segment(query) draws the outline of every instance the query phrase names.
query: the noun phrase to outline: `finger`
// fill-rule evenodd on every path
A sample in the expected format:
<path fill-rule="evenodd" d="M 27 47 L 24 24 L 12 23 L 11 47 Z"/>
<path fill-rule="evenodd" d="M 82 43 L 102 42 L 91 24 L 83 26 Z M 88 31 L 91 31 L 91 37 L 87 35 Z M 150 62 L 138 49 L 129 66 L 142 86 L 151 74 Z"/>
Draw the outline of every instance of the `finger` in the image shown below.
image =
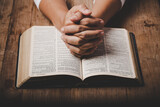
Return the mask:
<path fill-rule="evenodd" d="M 64 23 L 64 25 L 74 25 L 75 23 L 74 22 L 70 20 L 66 20 Z"/>
<path fill-rule="evenodd" d="M 104 31 L 102 30 L 85 30 L 87 31 L 83 31 L 79 33 L 75 33 L 74 36 L 76 36 L 80 38 L 85 39 L 87 40 L 96 38 L 101 37 L 104 35 Z"/>
<path fill-rule="evenodd" d="M 91 15 L 92 12 L 87 8 L 85 4 L 80 5 L 78 6 L 78 10 L 83 14 L 87 16 Z"/>
<path fill-rule="evenodd" d="M 70 20 L 67 20 L 66 25 L 73 24 L 73 22 L 78 22 L 85 16 L 90 16 L 92 12 L 83 4 L 81 5 L 75 6 L 71 8 L 67 14 L 67 18 Z"/>
<path fill-rule="evenodd" d="M 88 49 L 85 53 L 81 54 L 83 55 L 84 58 L 84 56 L 93 54 L 97 48 L 98 47 L 95 47 Z M 82 56 L 81 55 L 81 57 L 82 57 Z"/>
<path fill-rule="evenodd" d="M 79 22 L 82 18 L 83 20 L 83 14 L 80 12 L 78 11 L 69 19 L 74 22 Z"/>
<path fill-rule="evenodd" d="M 67 43 L 65 43 L 68 49 L 73 52 L 80 55 L 86 55 L 86 54 L 91 52 L 87 50 L 89 50 L 89 49 L 97 47 L 100 42 L 101 42 L 101 40 L 98 44 L 97 42 L 97 45 L 93 45 L 93 43 L 91 47 L 87 47 L 89 46 L 87 44 L 85 48 L 83 48 L 83 49 L 69 44 Z"/>
<path fill-rule="evenodd" d="M 87 50 L 82 50 L 75 46 L 71 45 L 67 43 L 65 43 L 68 49 L 73 52 L 78 54 L 82 54 Z"/>
<path fill-rule="evenodd" d="M 84 44 L 80 46 L 79 45 L 79 49 L 84 50 L 88 50 L 88 49 L 98 46 L 101 42 L 102 44 L 103 39 L 102 41 L 102 38 L 98 38 L 96 39 L 95 39 Z"/>
<path fill-rule="evenodd" d="M 71 54 L 72 54 L 77 57 L 80 58 L 84 57 L 83 56 L 75 53 L 71 51 L 70 50 Z"/>
<path fill-rule="evenodd" d="M 65 26 L 61 28 L 61 32 L 67 34 L 72 34 L 80 32 L 87 30 L 92 30 L 97 28 L 85 26 L 83 25 L 68 25 L 70 26 Z"/>
<path fill-rule="evenodd" d="M 69 44 L 78 46 L 84 43 L 85 41 L 78 37 L 74 36 L 62 35 L 61 37 L 63 41 Z"/>
<path fill-rule="evenodd" d="M 98 47 L 93 47 L 95 48 L 91 48 L 89 49 L 85 52 L 81 54 L 78 54 L 74 52 L 70 51 L 71 53 L 72 54 L 76 56 L 77 57 L 82 58 L 89 55 L 93 54 L 97 48 Z"/>
<path fill-rule="evenodd" d="M 83 18 L 80 22 L 81 25 L 90 26 L 96 26 L 101 28 L 104 27 L 104 21 L 102 19 L 98 18 Z"/>

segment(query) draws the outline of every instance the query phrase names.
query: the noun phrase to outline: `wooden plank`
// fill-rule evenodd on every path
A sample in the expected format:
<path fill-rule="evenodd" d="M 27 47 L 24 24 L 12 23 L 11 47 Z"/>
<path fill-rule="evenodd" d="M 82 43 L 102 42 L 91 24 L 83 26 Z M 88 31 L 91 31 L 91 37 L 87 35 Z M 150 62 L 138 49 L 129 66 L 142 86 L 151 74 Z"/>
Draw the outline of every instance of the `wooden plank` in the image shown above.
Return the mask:
<path fill-rule="evenodd" d="M 12 12 L 13 0 L 1 0 L 0 3 L 0 26 L 1 24 L 0 29 L 0 71 L 1 73 L 2 64 L 4 56 L 4 55 L 6 44 L 8 33 L 9 26 L 11 13 Z"/>
<path fill-rule="evenodd" d="M 8 35 L 8 31 L 10 22 L 11 11 L 12 13 L 13 0 L 0 0 L 0 99 L 1 101 L 1 96 L 3 96 L 2 89 L 3 86 L 2 81 L 2 76 L 1 78 L 2 74 L 1 76 L 2 70 L 2 65 L 5 51 L 6 45 Z"/>
<path fill-rule="evenodd" d="M 18 43 L 19 38 L 20 34 L 26 30 L 26 29 L 30 27 L 31 18 L 33 5 L 33 0 L 14 0 L 13 10 L 12 11 L 10 24 L 9 28 L 10 27 L 8 34 L 7 47 L 6 45 L 5 55 L 3 63 L 2 72 L 2 80 L 3 87 L 2 91 L 4 95 L 3 94 L 3 98 L 7 100 L 9 102 L 20 102 L 21 100 L 21 91 L 23 90 L 18 90 L 15 88 L 16 70 L 17 59 Z"/>
<path fill-rule="evenodd" d="M 130 30 L 128 31 L 135 32 L 135 36 L 137 41 L 137 45 L 139 53 L 140 61 L 144 82 L 144 87 L 138 88 L 128 88 L 127 90 L 128 100 L 133 101 L 136 99 L 140 101 L 147 102 L 158 102 L 158 100 L 160 97 L 160 81 L 159 83 L 160 75 L 160 54 L 159 56 L 160 50 L 160 35 L 159 37 L 160 31 L 160 10 L 158 0 L 141 0 L 141 3 L 140 1 L 136 2 L 138 3 L 137 8 L 131 11 L 132 16 L 129 21 L 124 22 L 127 24 L 123 25 Z"/>
<path fill-rule="evenodd" d="M 75 100 L 74 97 L 72 99 L 72 96 L 76 96 L 73 94 L 71 94 L 71 90 L 69 89 L 65 89 L 65 88 L 63 89 L 59 88 L 57 89 L 33 89 L 23 90 L 23 93 L 22 98 L 23 102 L 32 102 L 41 103 L 39 102 L 44 103 L 49 103 L 53 102 L 51 103 L 66 102 L 73 101 Z M 32 16 L 32 20 L 31 25 L 52 25 L 47 19 L 46 21 L 46 17 L 43 16 L 36 8 L 36 6 L 33 10 Z M 81 1 L 75 0 L 74 2 L 72 1 L 68 1 L 68 5 L 72 7 L 72 6 L 77 5 L 82 3 L 80 2 L 87 4 L 87 6 L 91 8 L 91 6 L 88 0 L 87 3 L 85 0 Z M 62 96 L 59 96 L 63 93 L 63 99 Z M 76 92 L 75 88 L 74 90 L 73 88 L 74 92 Z M 35 98 L 31 99 L 31 96 Z"/>
<path fill-rule="evenodd" d="M 144 82 L 145 83 L 143 87 L 139 87 L 127 88 L 127 100 L 131 102 L 138 101 L 140 102 L 143 101 L 143 103 L 148 101 L 151 102 L 157 100 L 160 98 L 160 81 L 159 83 L 160 75 L 160 54 L 159 56 L 160 50 L 160 35 L 159 37 L 160 31 L 160 10 L 159 1 L 157 0 L 138 0 L 130 1 L 128 0 L 125 6 L 120 13 L 115 16 L 109 23 L 109 26 L 116 27 L 123 27 L 132 32 L 135 34 L 140 60 L 141 67 L 143 76 Z"/>
<path fill-rule="evenodd" d="M 49 94 L 53 92 L 54 93 L 58 93 L 52 90 L 49 91 L 48 89 L 43 89 L 45 90 L 41 89 L 24 89 L 26 90 L 22 90 L 22 102 L 27 103 L 33 102 L 38 103 L 43 103 L 48 101 L 48 95 L 52 96 L 51 95 L 53 94 Z M 39 26 L 43 26 L 54 25 L 39 11 L 35 5 L 34 3 L 31 13 L 31 17 L 30 26 L 35 26 L 33 25 Z M 31 97 L 32 95 L 32 99 Z"/>
<path fill-rule="evenodd" d="M 56 102 L 54 103 L 61 102 L 65 102 L 69 101 L 68 102 L 73 100 L 74 101 L 75 99 L 71 97 L 76 95 L 73 94 L 72 96 L 71 91 L 70 89 L 63 89 L 59 88 L 57 89 L 36 89 L 32 90 L 32 89 L 27 90 L 23 90 L 23 102 L 29 101 L 30 102 L 32 101 L 37 103 L 40 102 L 46 103 L 50 102 L 51 103 Z M 46 17 L 44 17 L 35 7 L 33 10 L 32 17 L 32 21 L 31 25 L 52 25 L 47 19 L 46 21 Z M 72 6 L 77 5 L 83 3 L 87 4 L 88 7 L 91 8 L 91 6 L 89 2 L 90 1 L 84 1 L 86 0 L 81 1 L 75 0 L 74 2 L 69 0 L 67 4 L 72 7 Z M 35 98 L 31 100 L 30 101 L 31 97 L 29 96 L 33 96 Z M 63 99 L 62 96 L 59 96 L 62 94 L 63 91 Z M 76 92 L 76 90 L 73 91 Z"/>

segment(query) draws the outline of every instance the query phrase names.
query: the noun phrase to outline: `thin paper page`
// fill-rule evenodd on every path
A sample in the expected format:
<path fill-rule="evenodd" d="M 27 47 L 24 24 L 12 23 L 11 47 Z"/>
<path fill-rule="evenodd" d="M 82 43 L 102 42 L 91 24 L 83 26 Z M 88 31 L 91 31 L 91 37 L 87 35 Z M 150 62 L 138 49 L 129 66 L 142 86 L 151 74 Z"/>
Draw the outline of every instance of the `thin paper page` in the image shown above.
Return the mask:
<path fill-rule="evenodd" d="M 131 54 L 129 44 L 128 38 L 127 31 L 123 29 L 107 28 L 104 29 L 105 33 L 104 38 L 104 42 L 100 45 L 98 49 L 94 54 L 87 58 L 82 60 L 83 75 L 83 79 L 84 79 L 90 76 L 103 75 L 110 75 L 123 77 L 134 78 L 135 76 L 134 69 L 133 71 L 133 66 L 131 58 Z"/>
<path fill-rule="evenodd" d="M 39 26 L 35 26 L 34 28 L 33 26 L 33 31 L 32 44 L 32 48 L 31 53 L 32 57 L 31 64 L 32 62 L 31 72 L 32 70 L 31 75 L 34 76 L 45 76 L 53 74 L 56 70 L 56 47 L 55 49 L 56 43 L 56 29 L 53 27 Z"/>
<path fill-rule="evenodd" d="M 66 46 L 64 42 L 61 38 L 61 34 L 57 29 L 57 37 L 55 38 L 57 38 L 56 42 L 57 40 L 56 46 L 57 52 L 56 50 L 57 68 L 57 74 L 65 74 L 72 75 L 77 77 L 82 78 L 81 69 L 81 59 L 76 57 L 71 54 L 69 50 Z"/>
<path fill-rule="evenodd" d="M 109 70 L 110 74 L 124 77 L 135 77 L 135 74 L 133 70 L 133 66 L 131 57 L 131 53 L 129 45 L 128 32 L 126 30 L 122 29 L 115 29 L 109 28 L 111 29 L 106 29 L 105 32 L 104 41 L 106 57 L 107 58 Z"/>
<path fill-rule="evenodd" d="M 107 74 L 107 72 L 109 72 L 107 68 L 108 68 L 107 65 L 108 67 L 106 56 L 105 57 L 104 43 L 103 43 L 101 44 L 100 44 L 98 48 L 95 52 L 95 53 L 86 58 L 82 60 L 83 75 L 83 79 L 85 79 L 85 78 L 90 76 L 103 74 Z"/>

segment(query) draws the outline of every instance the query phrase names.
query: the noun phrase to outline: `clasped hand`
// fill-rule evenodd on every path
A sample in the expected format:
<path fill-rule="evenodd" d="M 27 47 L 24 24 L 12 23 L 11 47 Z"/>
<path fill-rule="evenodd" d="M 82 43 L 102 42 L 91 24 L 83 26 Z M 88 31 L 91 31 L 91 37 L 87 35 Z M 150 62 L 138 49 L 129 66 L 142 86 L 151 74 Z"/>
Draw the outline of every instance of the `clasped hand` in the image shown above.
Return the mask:
<path fill-rule="evenodd" d="M 62 35 L 62 39 L 65 43 L 67 47 L 73 55 L 78 56 L 76 57 L 81 57 L 92 54 L 97 48 L 100 43 L 102 42 L 102 38 L 104 34 L 104 32 L 102 29 L 104 26 L 104 22 L 102 19 L 98 18 L 92 17 L 91 12 L 85 5 L 77 5 L 79 6 L 75 6 L 68 11 L 64 20 L 64 25 L 61 29 Z"/>

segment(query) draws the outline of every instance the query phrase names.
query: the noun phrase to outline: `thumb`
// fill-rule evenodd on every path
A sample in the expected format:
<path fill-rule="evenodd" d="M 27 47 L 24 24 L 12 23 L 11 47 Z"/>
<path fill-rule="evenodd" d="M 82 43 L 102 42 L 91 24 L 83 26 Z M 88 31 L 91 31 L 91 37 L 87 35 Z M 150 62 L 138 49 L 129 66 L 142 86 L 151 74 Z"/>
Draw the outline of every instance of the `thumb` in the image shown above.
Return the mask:
<path fill-rule="evenodd" d="M 75 14 L 71 17 L 70 18 L 71 21 L 76 22 L 81 21 L 79 20 L 83 19 L 84 16 L 83 15 L 81 12 L 77 11 L 78 12 L 74 13 Z"/>
<path fill-rule="evenodd" d="M 83 5 L 79 5 L 78 9 L 79 8 L 78 10 L 84 15 L 87 16 L 91 15 L 92 12 L 89 10 L 85 4 L 81 4 Z"/>
<path fill-rule="evenodd" d="M 73 10 L 75 11 L 73 16 L 70 18 L 72 20 L 70 21 L 77 22 L 84 18 L 84 16 L 88 16 L 91 15 L 92 12 L 85 6 L 87 5 L 81 4 L 83 5 L 76 6 Z"/>

